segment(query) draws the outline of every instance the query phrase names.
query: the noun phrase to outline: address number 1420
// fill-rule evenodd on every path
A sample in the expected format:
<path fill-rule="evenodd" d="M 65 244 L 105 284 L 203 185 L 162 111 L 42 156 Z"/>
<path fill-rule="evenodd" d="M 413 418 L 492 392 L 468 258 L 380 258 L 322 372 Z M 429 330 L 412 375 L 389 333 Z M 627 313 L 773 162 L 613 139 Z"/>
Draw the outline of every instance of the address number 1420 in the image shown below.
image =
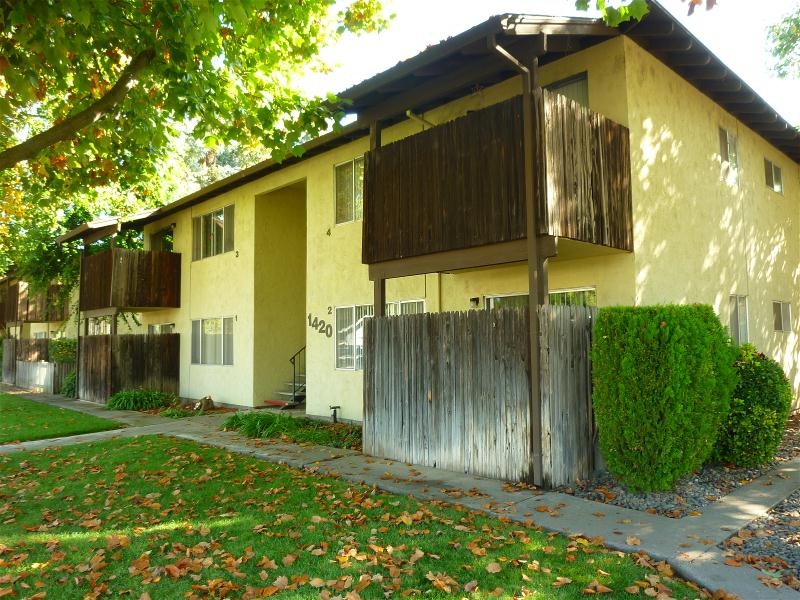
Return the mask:
<path fill-rule="evenodd" d="M 308 325 L 319 333 L 324 335 L 329 338 L 331 338 L 333 334 L 333 330 L 332 325 L 324 320 L 312 315 L 310 312 L 308 315 Z"/>

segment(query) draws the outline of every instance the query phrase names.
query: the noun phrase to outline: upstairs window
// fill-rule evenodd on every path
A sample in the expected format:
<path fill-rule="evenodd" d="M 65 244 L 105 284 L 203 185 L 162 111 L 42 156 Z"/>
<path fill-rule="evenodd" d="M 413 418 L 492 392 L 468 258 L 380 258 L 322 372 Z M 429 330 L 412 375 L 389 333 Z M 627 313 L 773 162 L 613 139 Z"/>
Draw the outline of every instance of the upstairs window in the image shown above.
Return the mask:
<path fill-rule="evenodd" d="M 722 171 L 722 179 L 729 184 L 736 184 L 738 177 L 738 162 L 737 139 L 734 133 L 721 127 L 720 126 L 719 131 L 720 152 Z"/>
<path fill-rule="evenodd" d="M 192 260 L 198 260 L 232 251 L 234 246 L 234 205 L 229 205 L 225 207 L 192 219 L 193 241 Z"/>
<path fill-rule="evenodd" d="M 783 193 L 781 169 L 776 164 L 765 158 L 764 162 L 765 168 L 765 179 L 767 187 L 778 193 Z"/>
<path fill-rule="evenodd" d="M 730 312 L 729 323 L 729 329 L 732 340 L 737 344 L 741 345 L 749 341 L 748 328 L 747 296 L 735 295 L 729 296 L 729 308 Z"/>
<path fill-rule="evenodd" d="M 359 157 L 335 167 L 335 220 L 336 224 L 348 223 L 362 219 L 363 213 L 363 193 L 364 171 L 364 157 Z"/>
<path fill-rule="evenodd" d="M 774 300 L 773 305 L 774 331 L 788 332 L 791 331 L 791 307 L 789 302 L 775 301 Z"/>
<path fill-rule="evenodd" d="M 588 98 L 588 80 L 586 72 L 553 83 L 545 87 L 548 91 L 560 94 L 569 98 L 581 105 L 585 107 L 589 107 Z"/>

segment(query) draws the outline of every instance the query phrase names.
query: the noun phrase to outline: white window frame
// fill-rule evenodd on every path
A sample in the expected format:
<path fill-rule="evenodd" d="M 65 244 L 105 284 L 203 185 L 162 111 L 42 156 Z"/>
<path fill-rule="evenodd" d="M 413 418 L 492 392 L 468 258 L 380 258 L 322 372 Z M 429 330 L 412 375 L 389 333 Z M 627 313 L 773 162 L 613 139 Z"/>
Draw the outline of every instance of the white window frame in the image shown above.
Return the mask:
<path fill-rule="evenodd" d="M 388 316 L 392 316 L 412 314 L 419 314 L 425 312 L 425 301 L 422 299 L 413 299 L 409 300 L 403 300 L 386 302 L 385 307 L 385 314 Z"/>
<path fill-rule="evenodd" d="M 776 193 L 783 194 L 782 172 L 780 167 L 769 159 L 765 158 L 764 160 L 765 168 L 765 182 L 767 187 Z"/>
<path fill-rule="evenodd" d="M 233 366 L 233 350 L 234 336 L 233 323 L 236 317 L 230 316 L 195 319 L 191 320 L 191 364 L 209 366 Z M 205 326 L 214 326 L 218 321 L 219 335 L 217 347 L 212 349 L 204 346 L 206 337 L 203 333 Z M 208 356 L 212 351 L 214 360 L 210 360 Z"/>
<path fill-rule="evenodd" d="M 334 165 L 334 221 L 336 225 L 346 224 L 359 221 L 363 219 L 364 169 L 364 157 L 360 156 L 338 164 Z M 343 200 L 349 204 L 346 208 L 347 214 L 340 218 L 340 183 L 350 187 L 341 191 L 348 197 Z M 343 174 L 343 167 L 351 166 L 352 173 L 349 182 Z M 359 172 L 361 177 L 359 182 Z"/>
<path fill-rule="evenodd" d="M 749 342 L 749 330 L 748 317 L 749 307 L 748 296 L 732 294 L 729 297 L 729 332 L 732 340 L 739 345 Z M 742 312 L 745 317 L 742 319 Z"/>
<path fill-rule="evenodd" d="M 334 307 L 335 323 L 335 340 L 334 365 L 336 370 L 351 371 L 358 371 L 363 370 L 363 329 L 365 320 L 371 317 L 374 313 L 373 304 L 354 304 Z"/>
<path fill-rule="evenodd" d="M 175 333 L 175 322 L 171 323 L 166 323 L 152 324 L 148 325 L 148 334 L 164 334 Z"/>
<path fill-rule="evenodd" d="M 233 251 L 235 239 L 235 208 L 234 204 L 230 204 L 192 218 L 192 261 L 197 261 Z"/>
<path fill-rule="evenodd" d="M 581 292 L 593 292 L 594 294 L 595 304 L 591 304 L 588 306 L 596 306 L 596 287 L 586 286 L 587 287 L 564 288 L 555 289 L 548 292 L 550 301 L 554 295 Z M 528 296 L 528 292 L 514 292 L 516 293 L 485 295 L 485 305 L 486 309 L 492 310 L 494 302 L 498 299 L 502 299 L 523 296 Z"/>
<path fill-rule="evenodd" d="M 789 332 L 792 330 L 791 321 L 791 305 L 789 302 L 781 301 L 773 301 L 773 323 L 775 331 L 784 332 Z"/>
<path fill-rule="evenodd" d="M 722 180 L 731 185 L 738 183 L 739 161 L 739 156 L 737 138 L 736 134 L 732 131 L 726 128 L 719 126 L 719 133 L 720 153 L 722 172 L 721 170 Z"/>

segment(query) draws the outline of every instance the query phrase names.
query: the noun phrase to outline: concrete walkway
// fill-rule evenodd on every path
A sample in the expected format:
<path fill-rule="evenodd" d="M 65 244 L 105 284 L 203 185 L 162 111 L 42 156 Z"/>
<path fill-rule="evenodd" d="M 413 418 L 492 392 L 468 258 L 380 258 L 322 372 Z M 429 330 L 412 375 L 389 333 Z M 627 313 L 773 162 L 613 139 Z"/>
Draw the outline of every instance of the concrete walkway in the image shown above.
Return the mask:
<path fill-rule="evenodd" d="M 800 600 L 800 594 L 788 587 L 768 588 L 757 579 L 761 572 L 749 566 L 733 567 L 724 564 L 725 558 L 717 545 L 753 519 L 760 516 L 800 487 L 800 459 L 789 461 L 771 473 L 735 491 L 723 499 L 706 507 L 700 516 L 674 519 L 590 501 L 560 493 L 531 490 L 513 491 L 505 482 L 366 456 L 354 451 L 253 440 L 218 428 L 228 415 L 219 414 L 181 419 L 171 419 L 124 411 L 110 411 L 97 404 L 41 394 L 35 394 L 4 386 L 0 390 L 36 401 L 116 420 L 127 426 L 120 430 L 0 446 L 0 454 L 120 437 L 160 434 L 191 440 L 296 468 L 305 469 L 380 488 L 389 492 L 454 503 L 521 522 L 531 522 L 546 529 L 567 534 L 579 533 L 589 538 L 601 537 L 606 546 L 627 552 L 646 552 L 654 559 L 668 561 L 678 574 L 713 592 L 721 588 L 743 599 Z"/>

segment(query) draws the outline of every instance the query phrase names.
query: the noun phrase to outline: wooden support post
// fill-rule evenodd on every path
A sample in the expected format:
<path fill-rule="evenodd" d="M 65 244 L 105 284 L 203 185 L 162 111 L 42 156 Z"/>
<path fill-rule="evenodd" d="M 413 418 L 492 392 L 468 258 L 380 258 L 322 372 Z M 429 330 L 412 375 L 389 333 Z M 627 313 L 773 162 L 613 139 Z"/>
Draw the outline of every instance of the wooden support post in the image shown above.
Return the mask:
<path fill-rule="evenodd" d="M 532 470 L 533 484 L 543 485 L 542 440 L 540 372 L 539 308 L 547 283 L 541 281 L 540 272 L 541 265 L 536 217 L 537 201 L 541 200 L 541 192 L 544 188 L 542 167 L 544 159 L 544 137 L 541 130 L 543 123 L 540 117 L 541 105 L 541 90 L 539 86 L 538 59 L 535 51 L 529 67 L 525 65 L 498 44 L 493 34 L 487 40 L 488 46 L 516 67 L 521 74 L 523 103 L 522 125 L 523 129 L 523 165 L 526 220 L 526 234 L 529 298 L 530 398 L 530 418 Z M 532 43 L 540 45 L 533 50 L 545 48 L 546 40 L 542 37 Z"/>
<path fill-rule="evenodd" d="M 373 306 L 374 316 L 385 316 L 386 293 L 385 292 L 385 279 L 379 278 L 374 280 L 374 302 Z"/>

